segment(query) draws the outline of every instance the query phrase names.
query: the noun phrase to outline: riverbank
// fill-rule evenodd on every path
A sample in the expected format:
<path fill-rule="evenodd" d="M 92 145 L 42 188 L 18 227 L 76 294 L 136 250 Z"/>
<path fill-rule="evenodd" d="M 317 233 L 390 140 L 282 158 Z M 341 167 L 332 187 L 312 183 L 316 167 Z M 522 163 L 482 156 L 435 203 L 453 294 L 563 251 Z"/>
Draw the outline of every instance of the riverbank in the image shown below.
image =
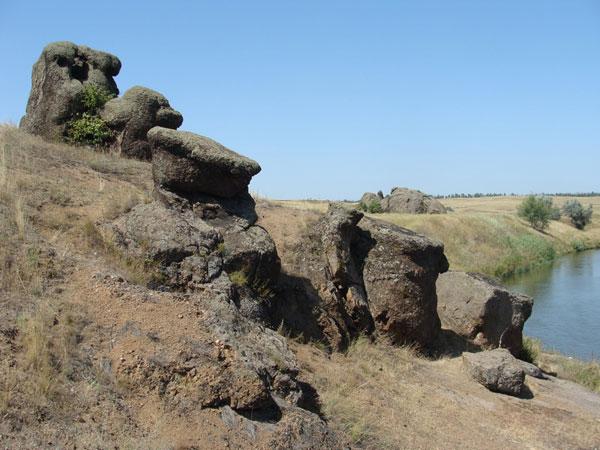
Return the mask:
<path fill-rule="evenodd" d="M 455 199 L 442 199 L 443 204 L 452 208 L 452 212 L 442 215 L 376 214 L 372 216 L 399 225 L 442 241 L 451 269 L 483 273 L 500 278 L 505 278 L 513 274 L 524 272 L 549 264 L 564 255 L 600 247 L 600 197 L 577 198 L 583 205 L 592 204 L 594 211 L 592 222 L 584 231 L 578 230 L 565 220 L 551 222 L 549 228 L 543 233 L 534 230 L 516 215 L 517 208 L 523 197 L 515 196 Z M 585 386 L 591 390 L 600 393 L 600 361 L 583 361 L 560 353 L 545 347 L 541 341 L 526 337 L 526 351 L 521 357 L 537 364 L 561 377 Z M 329 202 L 313 200 L 271 200 L 268 202 L 291 208 L 325 212 Z M 554 204 L 560 207 L 565 202 L 574 197 L 553 197 Z"/>

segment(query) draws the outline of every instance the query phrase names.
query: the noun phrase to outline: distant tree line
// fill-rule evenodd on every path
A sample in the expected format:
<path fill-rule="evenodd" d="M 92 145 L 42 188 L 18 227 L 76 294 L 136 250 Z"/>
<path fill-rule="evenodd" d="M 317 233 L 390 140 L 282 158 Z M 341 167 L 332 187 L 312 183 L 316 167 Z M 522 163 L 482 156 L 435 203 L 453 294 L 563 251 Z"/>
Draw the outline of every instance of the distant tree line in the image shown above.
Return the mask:
<path fill-rule="evenodd" d="M 455 193 L 447 195 L 437 195 L 433 197 L 440 199 L 449 198 L 473 198 L 490 197 L 513 196 L 523 196 L 523 194 L 509 193 L 474 193 L 472 194 L 468 193 Z M 567 193 L 545 193 L 537 194 L 538 196 L 571 197 L 595 197 L 600 196 L 600 192 L 591 191 L 593 192 Z"/>

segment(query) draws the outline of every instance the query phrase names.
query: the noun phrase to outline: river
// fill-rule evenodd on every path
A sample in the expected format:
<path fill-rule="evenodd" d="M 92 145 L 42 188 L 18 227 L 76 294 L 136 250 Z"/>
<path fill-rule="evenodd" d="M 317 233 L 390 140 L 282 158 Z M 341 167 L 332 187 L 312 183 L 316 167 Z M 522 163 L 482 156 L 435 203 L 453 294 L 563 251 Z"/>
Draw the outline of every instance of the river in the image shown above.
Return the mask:
<path fill-rule="evenodd" d="M 587 360 L 600 358 L 600 249 L 563 256 L 552 265 L 544 267 L 504 280 L 504 282 L 510 289 L 528 294 L 534 298 L 533 313 L 525 325 L 524 331 L 526 335 L 540 339 L 545 348 L 557 350 L 564 354 Z"/>

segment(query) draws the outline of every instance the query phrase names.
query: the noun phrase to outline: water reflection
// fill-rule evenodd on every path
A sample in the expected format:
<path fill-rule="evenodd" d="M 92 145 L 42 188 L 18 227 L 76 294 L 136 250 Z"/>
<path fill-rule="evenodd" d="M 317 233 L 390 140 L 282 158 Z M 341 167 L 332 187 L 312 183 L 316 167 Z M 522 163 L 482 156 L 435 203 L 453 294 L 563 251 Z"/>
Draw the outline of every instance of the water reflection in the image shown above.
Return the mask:
<path fill-rule="evenodd" d="M 541 339 L 545 346 L 556 349 L 566 354 L 586 359 L 600 356 L 600 251 L 596 250 L 564 256 L 553 265 L 511 278 L 505 282 L 511 289 L 525 293 L 534 297 L 535 301 L 532 317 L 525 324 L 525 333 Z"/>

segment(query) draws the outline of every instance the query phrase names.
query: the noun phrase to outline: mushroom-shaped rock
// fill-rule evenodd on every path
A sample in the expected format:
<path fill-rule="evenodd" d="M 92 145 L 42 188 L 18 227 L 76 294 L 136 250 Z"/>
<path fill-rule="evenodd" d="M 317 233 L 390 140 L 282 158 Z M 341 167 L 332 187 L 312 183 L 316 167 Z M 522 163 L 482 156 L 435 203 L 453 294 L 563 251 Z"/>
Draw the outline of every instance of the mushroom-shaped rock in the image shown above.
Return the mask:
<path fill-rule="evenodd" d="M 125 92 L 122 97 L 113 99 L 107 102 L 100 114 L 111 130 L 115 132 L 114 148 L 120 153 L 126 156 L 144 159 L 151 159 L 151 148 L 146 134 L 151 128 L 158 126 L 173 129 L 177 129 L 183 122 L 183 116 L 171 107 L 167 99 L 161 94 L 145 87 L 135 86 Z"/>
<path fill-rule="evenodd" d="M 153 174 L 155 183 L 160 187 L 183 195 L 201 193 L 228 198 L 247 192 L 247 188 L 251 178 L 261 171 L 259 164 L 252 159 L 242 156 L 209 138 L 188 132 L 174 130 L 162 127 L 154 127 L 148 133 L 148 138 L 152 146 L 153 160 Z"/>
<path fill-rule="evenodd" d="M 25 115 L 21 120 L 20 127 L 29 132 L 43 137 L 50 140 L 61 140 L 65 134 L 67 122 L 77 114 L 81 112 L 82 106 L 79 98 L 86 84 L 93 84 L 114 95 L 118 94 L 117 86 L 113 78 L 119 73 L 121 66 L 120 60 L 114 55 L 65 41 L 52 43 L 46 46 L 32 70 L 32 85 Z"/>
<path fill-rule="evenodd" d="M 505 349 L 497 349 L 476 353 L 465 352 L 462 356 L 463 360 L 463 364 L 468 374 L 475 380 L 491 391 L 517 396 L 522 394 L 524 387 L 525 373 L 519 361 L 511 355 L 509 351 Z"/>
<path fill-rule="evenodd" d="M 499 347 L 507 348 L 513 355 L 518 356 L 522 348 L 522 333 L 524 324 L 531 314 L 534 300 L 523 294 L 511 292 L 490 278 L 480 274 L 451 271 L 440 276 L 437 282 L 438 310 L 443 328 L 449 329 L 483 347 L 488 349 Z"/>

